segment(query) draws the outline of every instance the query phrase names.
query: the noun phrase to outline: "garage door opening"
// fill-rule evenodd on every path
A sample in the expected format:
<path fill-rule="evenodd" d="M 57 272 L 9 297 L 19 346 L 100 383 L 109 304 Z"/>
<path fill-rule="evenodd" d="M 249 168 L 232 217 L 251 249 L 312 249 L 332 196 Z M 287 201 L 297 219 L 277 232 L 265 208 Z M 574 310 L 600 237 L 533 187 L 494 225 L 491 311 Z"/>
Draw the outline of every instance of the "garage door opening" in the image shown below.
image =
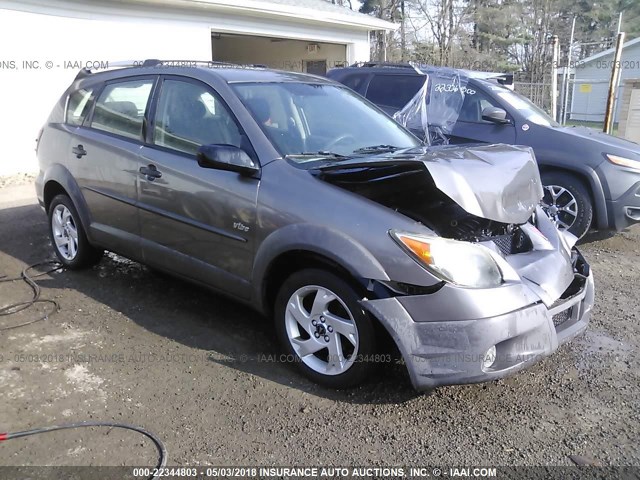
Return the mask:
<path fill-rule="evenodd" d="M 331 68 L 345 66 L 346 62 L 347 48 L 346 44 L 338 44 L 301 40 L 219 33 L 212 33 L 212 46 L 213 60 L 244 64 L 258 64 L 277 69 L 323 75 Z"/>

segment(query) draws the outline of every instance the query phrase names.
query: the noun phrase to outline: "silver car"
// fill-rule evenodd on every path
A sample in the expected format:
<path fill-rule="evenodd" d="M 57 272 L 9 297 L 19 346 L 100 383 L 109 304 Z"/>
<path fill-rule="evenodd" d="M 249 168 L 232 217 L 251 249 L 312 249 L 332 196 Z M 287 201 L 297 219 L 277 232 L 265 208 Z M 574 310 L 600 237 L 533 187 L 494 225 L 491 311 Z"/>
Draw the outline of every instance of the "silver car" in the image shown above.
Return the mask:
<path fill-rule="evenodd" d="M 499 145 L 468 147 L 424 147 L 414 136 L 365 99 L 335 82 L 314 76 L 231 65 L 147 61 L 139 67 L 98 72 L 82 71 L 58 102 L 39 137 L 37 194 L 49 218 L 51 240 L 59 260 L 70 269 L 92 266 L 107 249 L 244 302 L 270 318 L 286 352 L 301 371 L 316 382 L 338 388 L 361 384 L 386 355 L 379 347 L 391 337 L 402 356 L 415 389 L 422 390 L 441 385 L 480 382 L 499 378 L 531 365 L 586 328 L 594 298 L 593 277 L 571 234 L 559 232 L 539 205 L 543 192 L 535 160 L 530 148 Z"/>

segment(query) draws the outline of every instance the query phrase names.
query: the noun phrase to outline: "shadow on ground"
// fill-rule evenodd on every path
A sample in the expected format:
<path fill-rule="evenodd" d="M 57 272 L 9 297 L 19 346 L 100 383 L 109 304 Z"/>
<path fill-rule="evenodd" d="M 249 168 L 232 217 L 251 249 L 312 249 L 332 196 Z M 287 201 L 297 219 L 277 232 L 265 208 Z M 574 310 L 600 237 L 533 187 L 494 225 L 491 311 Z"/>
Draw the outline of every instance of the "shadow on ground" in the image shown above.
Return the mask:
<path fill-rule="evenodd" d="M 326 389 L 312 383 L 298 373 L 294 365 L 284 360 L 275 338 L 271 320 L 263 317 L 252 310 L 224 297 L 170 276 L 154 272 L 137 263 L 108 252 L 100 263 L 91 269 L 80 271 L 68 271 L 39 279 L 38 283 L 43 289 L 56 290 L 73 289 L 109 308 L 121 313 L 145 329 L 207 354 L 210 361 L 315 395 L 343 402 L 370 404 L 400 403 L 413 399 L 418 395 L 411 387 L 404 366 L 395 364 L 383 365 L 373 381 L 356 389 L 341 391 Z M 0 224 L 5 225 L 0 234 L 0 249 L 2 253 L 23 263 L 16 272 L 0 272 L 0 275 L 17 276 L 21 267 L 54 258 L 47 231 L 47 220 L 41 208 L 37 204 L 0 210 Z M 60 294 L 45 290 L 43 297 Z"/>

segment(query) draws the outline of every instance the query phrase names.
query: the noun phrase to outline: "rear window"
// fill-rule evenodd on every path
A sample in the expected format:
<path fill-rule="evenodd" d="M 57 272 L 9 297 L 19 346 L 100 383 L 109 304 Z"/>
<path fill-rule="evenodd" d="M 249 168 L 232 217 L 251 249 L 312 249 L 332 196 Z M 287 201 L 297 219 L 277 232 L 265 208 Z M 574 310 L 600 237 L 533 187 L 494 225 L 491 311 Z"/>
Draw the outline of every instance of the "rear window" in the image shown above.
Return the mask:
<path fill-rule="evenodd" d="M 100 130 L 135 139 L 141 139 L 143 118 L 153 83 L 154 79 L 144 79 L 121 82 L 107 85 L 98 98 L 92 120 L 91 127 Z"/>
<path fill-rule="evenodd" d="M 82 124 L 87 115 L 90 108 L 93 93 L 93 89 L 81 89 L 72 93 L 69 97 L 66 110 L 66 123 L 73 126 L 78 126 Z"/>
<path fill-rule="evenodd" d="M 426 76 L 394 75 L 377 75 L 370 81 L 366 96 L 374 104 L 393 107 L 399 110 L 407 104 L 421 88 L 425 81 Z"/>

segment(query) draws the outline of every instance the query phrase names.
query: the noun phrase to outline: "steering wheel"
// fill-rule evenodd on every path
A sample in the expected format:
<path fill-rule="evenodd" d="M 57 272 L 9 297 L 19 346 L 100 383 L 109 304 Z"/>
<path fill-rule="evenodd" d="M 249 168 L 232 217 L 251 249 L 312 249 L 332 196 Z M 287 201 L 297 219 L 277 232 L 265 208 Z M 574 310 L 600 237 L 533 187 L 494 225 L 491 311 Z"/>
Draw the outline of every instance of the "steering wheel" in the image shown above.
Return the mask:
<path fill-rule="evenodd" d="M 334 148 L 333 147 L 346 140 L 349 139 L 353 142 L 357 141 L 356 140 L 355 137 L 351 134 L 346 133 L 348 134 L 343 134 L 332 140 L 324 149 L 325 150 L 330 151 Z"/>

